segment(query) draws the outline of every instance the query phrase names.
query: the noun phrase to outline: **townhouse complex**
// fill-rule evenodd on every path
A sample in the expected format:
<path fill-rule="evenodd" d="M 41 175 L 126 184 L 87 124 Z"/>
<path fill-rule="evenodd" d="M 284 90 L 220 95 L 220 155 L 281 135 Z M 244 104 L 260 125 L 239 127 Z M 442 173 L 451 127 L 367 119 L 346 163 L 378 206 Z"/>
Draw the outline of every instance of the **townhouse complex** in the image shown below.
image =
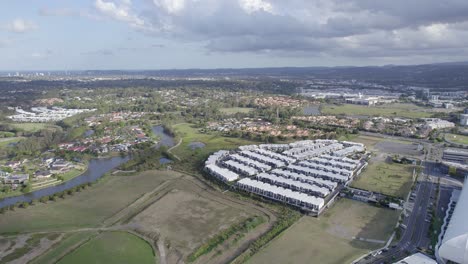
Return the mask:
<path fill-rule="evenodd" d="M 26 111 L 20 108 L 15 108 L 16 114 L 8 117 L 16 122 L 44 122 L 59 121 L 72 116 L 82 113 L 95 111 L 95 109 L 67 109 L 59 107 L 53 107 L 49 108 L 45 107 L 32 107 L 30 111 Z"/>
<path fill-rule="evenodd" d="M 242 146 L 233 151 L 221 150 L 211 155 L 205 162 L 205 170 L 212 176 L 241 190 L 288 204 L 314 214 L 319 214 L 338 193 L 342 186 L 349 184 L 355 176 L 359 174 L 367 164 L 364 158 L 366 150 L 365 146 L 360 143 L 332 140 L 305 140 L 287 144 L 267 144 Z"/>

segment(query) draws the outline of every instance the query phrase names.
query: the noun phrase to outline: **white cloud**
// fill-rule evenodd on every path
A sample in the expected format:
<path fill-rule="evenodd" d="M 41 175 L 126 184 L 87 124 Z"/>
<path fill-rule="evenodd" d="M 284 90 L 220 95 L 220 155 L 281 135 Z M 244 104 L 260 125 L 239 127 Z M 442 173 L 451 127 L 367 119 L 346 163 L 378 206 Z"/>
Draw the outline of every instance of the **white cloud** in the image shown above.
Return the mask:
<path fill-rule="evenodd" d="M 185 7 L 185 0 L 153 0 L 154 4 L 159 7 L 164 9 L 164 10 L 170 14 L 177 14 L 182 11 Z"/>
<path fill-rule="evenodd" d="M 251 14 L 250 13 L 256 12 L 261 10 L 266 12 L 273 13 L 273 8 L 272 4 L 264 0 L 239 0 L 239 2 L 243 10 L 244 9 L 247 13 Z"/>
<path fill-rule="evenodd" d="M 8 46 L 11 42 L 9 39 L 1 39 L 0 37 L 0 48 Z"/>
<path fill-rule="evenodd" d="M 19 18 L 18 18 L 6 24 L 6 26 L 4 26 L 5 29 L 11 32 L 20 33 L 24 33 L 38 28 L 36 24 L 30 21 Z"/>
<path fill-rule="evenodd" d="M 468 1 L 456 0 L 446 0 L 443 4 L 438 0 L 415 0 L 409 4 L 406 0 L 383 1 L 367 0 L 223 0 L 146 0 L 146 5 L 137 6 L 148 8 L 139 10 L 128 0 L 95 0 L 95 5 L 100 13 L 119 21 L 125 22 L 141 31 L 150 32 L 160 38 L 167 38 L 185 42 L 193 42 L 205 45 L 206 51 L 225 52 L 266 52 L 284 55 L 289 53 L 291 56 L 306 55 L 373 58 L 394 56 L 403 58 L 409 55 L 425 55 L 431 52 L 451 54 L 458 52 L 468 57 Z"/>
<path fill-rule="evenodd" d="M 39 59 L 44 59 L 52 55 L 53 52 L 51 50 L 47 50 L 43 52 L 33 52 L 31 55 L 32 58 Z"/>
<path fill-rule="evenodd" d="M 144 20 L 140 18 L 136 15 L 132 13 L 131 8 L 131 1 L 127 0 L 123 0 L 118 4 L 112 1 L 95 0 L 95 5 L 96 9 L 103 14 L 113 19 L 123 22 L 127 23 L 133 27 L 140 28 L 144 28 L 145 24 Z"/>

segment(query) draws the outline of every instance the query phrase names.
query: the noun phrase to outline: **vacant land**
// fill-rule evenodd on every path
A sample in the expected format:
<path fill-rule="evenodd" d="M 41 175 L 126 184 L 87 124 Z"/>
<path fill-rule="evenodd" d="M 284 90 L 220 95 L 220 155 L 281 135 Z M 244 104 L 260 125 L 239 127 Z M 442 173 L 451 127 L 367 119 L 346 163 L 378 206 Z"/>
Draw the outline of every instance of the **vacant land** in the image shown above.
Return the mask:
<path fill-rule="evenodd" d="M 55 202 L 48 202 L 47 204 L 39 203 L 26 209 L 18 209 L 6 213 L 0 217 L 0 233 L 9 233 L 58 230 L 73 227 L 87 227 L 100 225 L 103 221 L 112 216 L 133 202 L 144 194 L 152 190 L 167 180 L 179 177 L 177 173 L 166 171 L 148 171 L 132 176 L 108 176 L 92 187 L 77 193 L 72 196 L 68 196 L 64 199 L 59 199 Z"/>
<path fill-rule="evenodd" d="M 294 225 L 274 240 L 265 248 L 255 255 L 248 263 L 256 264 L 279 263 L 324 263 L 335 264 L 348 263 L 369 251 L 381 247 L 391 234 L 398 218 L 398 212 L 386 209 L 378 208 L 359 202 L 343 199 L 337 202 L 333 207 L 318 218 L 304 216 Z M 367 239 L 372 242 L 363 241 Z"/>
<path fill-rule="evenodd" d="M 388 195 L 404 198 L 409 192 L 411 188 L 413 179 L 413 166 L 387 162 L 383 161 L 371 161 L 368 167 L 363 171 L 359 177 L 352 182 L 352 186 L 358 188 L 382 193 Z"/>
<path fill-rule="evenodd" d="M 253 108 L 241 107 L 232 107 L 230 108 L 221 108 L 220 111 L 225 114 L 230 115 L 232 115 L 238 113 L 248 113 L 254 110 Z"/>
<path fill-rule="evenodd" d="M 396 104 L 387 104 L 375 106 L 367 106 L 350 104 L 336 105 L 322 105 L 321 110 L 322 114 L 341 115 L 352 115 L 375 116 L 400 117 L 415 118 L 420 118 L 431 117 L 433 114 L 430 109 L 421 107 L 413 104 L 394 103 Z"/>
<path fill-rule="evenodd" d="M 79 264 L 84 263 L 111 263 L 115 264 L 120 263 L 124 264 L 133 263 L 149 264 L 155 262 L 154 258 L 155 258 L 152 248 L 147 242 L 132 234 L 124 232 L 105 232 L 100 235 L 76 249 L 76 250 L 67 255 L 57 263 L 63 263 L 71 264 L 75 263 Z"/>
<path fill-rule="evenodd" d="M 178 180 L 172 185 L 168 187 L 168 192 L 142 212 L 136 216 L 130 221 L 129 226 L 136 227 L 137 232 L 141 233 L 148 237 L 161 237 L 170 242 L 171 248 L 168 255 L 169 259 L 175 259 L 179 256 L 184 258 L 211 237 L 219 233 L 221 230 L 229 228 L 232 224 L 237 223 L 252 215 L 248 208 L 233 206 L 227 201 L 209 196 L 204 190 L 194 185 L 194 183 L 186 180 Z"/>
<path fill-rule="evenodd" d="M 391 153 L 403 155 L 414 155 L 412 156 L 420 155 L 423 153 L 422 152 L 418 150 L 418 145 L 416 144 L 411 144 L 411 142 L 401 141 L 386 140 L 380 142 L 375 145 L 375 148 L 382 152 L 389 153 Z"/>
<path fill-rule="evenodd" d="M 45 123 L 15 123 L 10 125 L 19 130 L 27 132 L 36 132 L 42 129 L 43 129 L 49 125 Z"/>
<path fill-rule="evenodd" d="M 233 226 L 253 217 L 260 217 L 265 220 L 249 232 L 231 239 L 214 250 L 200 257 L 196 263 L 222 263 L 227 262 L 241 252 L 239 248 L 245 249 L 251 241 L 267 231 L 277 218 L 270 211 L 213 190 L 203 182 L 191 176 L 172 171 L 149 171 L 130 176 L 108 176 L 91 188 L 47 204 L 39 203 L 26 209 L 18 209 L 6 212 L 0 219 L 0 232 L 9 235 L 20 233 L 10 238 L 21 239 L 31 237 L 27 232 L 42 232 L 39 234 L 59 236 L 52 246 L 50 241 L 44 241 L 41 251 L 31 255 L 30 250 L 18 252 L 8 258 L 34 258 L 33 263 L 87 263 L 91 259 L 99 259 L 98 263 L 121 263 L 113 261 L 114 255 L 118 256 L 125 263 L 146 263 L 137 258 L 132 262 L 133 255 L 126 255 L 126 248 L 138 247 L 116 238 L 102 240 L 93 238 L 102 232 L 130 232 L 155 243 L 149 246 L 157 247 L 161 263 L 176 263 L 187 260 L 188 255 L 212 238 Z M 0 249 L 9 247 L 9 242 L 3 243 L 0 236 Z M 124 243 L 120 248 L 109 242 Z M 103 244 L 107 245 L 108 251 L 102 250 Z M 119 250 L 114 254 L 112 250 Z"/>
<path fill-rule="evenodd" d="M 450 134 L 446 134 L 445 136 L 446 140 L 447 140 L 454 143 L 459 144 L 463 144 L 468 145 L 468 136 L 460 135 Z"/>
<path fill-rule="evenodd" d="M 42 255 L 34 259 L 29 263 L 34 264 L 43 264 L 56 263 L 60 259 L 72 251 L 98 234 L 99 233 L 92 231 L 87 232 L 82 232 L 72 233 L 65 235 L 63 239 L 55 246 L 51 249 L 46 252 Z"/>
<path fill-rule="evenodd" d="M 380 137 L 376 137 L 364 135 L 350 135 L 346 138 L 340 138 L 340 140 L 346 140 L 362 143 L 369 149 L 373 149 L 376 144 L 385 140 L 385 139 Z"/>
<path fill-rule="evenodd" d="M 183 123 L 181 124 L 173 125 L 178 137 L 182 139 L 182 143 L 177 147 L 172 150 L 172 152 L 183 160 L 183 166 L 186 168 L 194 169 L 197 165 L 207 158 L 210 153 L 222 149 L 233 149 L 241 145 L 253 144 L 253 142 L 244 139 L 223 137 L 218 133 L 202 133 L 191 124 Z M 193 149 L 189 146 L 191 142 L 200 142 L 206 145 L 202 148 Z"/>
<path fill-rule="evenodd" d="M 29 263 L 29 261 L 42 254 L 54 244 L 61 240 L 62 236 L 59 234 L 34 234 L 30 235 L 22 235 L 15 237 L 11 237 L 5 240 L 10 244 L 5 246 L 8 246 L 0 251 L 0 263 L 7 263 L 14 264 L 25 263 Z"/>

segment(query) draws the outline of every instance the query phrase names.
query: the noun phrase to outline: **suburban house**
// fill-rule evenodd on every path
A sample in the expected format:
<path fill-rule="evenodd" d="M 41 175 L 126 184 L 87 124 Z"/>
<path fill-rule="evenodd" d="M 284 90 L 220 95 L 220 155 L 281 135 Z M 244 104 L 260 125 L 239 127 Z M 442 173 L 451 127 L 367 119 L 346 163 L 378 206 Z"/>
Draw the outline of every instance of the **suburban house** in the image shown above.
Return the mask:
<path fill-rule="evenodd" d="M 50 178 L 53 175 L 51 171 L 37 171 L 34 175 L 35 178 L 40 179 Z"/>
<path fill-rule="evenodd" d="M 27 183 L 29 179 L 29 175 L 27 174 L 17 174 L 15 175 L 11 175 L 5 178 L 4 181 L 5 184 L 23 184 Z"/>

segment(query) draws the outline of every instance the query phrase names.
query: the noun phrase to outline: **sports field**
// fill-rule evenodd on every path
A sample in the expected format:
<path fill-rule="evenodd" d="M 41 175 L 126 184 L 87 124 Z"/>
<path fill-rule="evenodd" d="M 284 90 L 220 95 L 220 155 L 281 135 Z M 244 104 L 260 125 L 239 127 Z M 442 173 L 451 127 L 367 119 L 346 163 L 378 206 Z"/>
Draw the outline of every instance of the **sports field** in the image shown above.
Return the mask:
<path fill-rule="evenodd" d="M 450 134 L 446 134 L 445 136 L 446 140 L 457 144 L 461 144 L 468 145 L 468 136 L 460 135 Z"/>
<path fill-rule="evenodd" d="M 346 199 L 341 199 L 333 207 L 318 218 L 305 216 L 250 259 L 247 263 L 254 264 L 285 263 L 319 263 L 336 264 L 349 263 L 369 251 L 381 247 L 385 241 L 389 238 L 398 219 L 398 212 L 386 209 L 378 208 L 359 202 Z M 360 239 L 366 239 L 372 242 L 367 242 Z"/>
<path fill-rule="evenodd" d="M 149 264 L 155 263 L 155 256 L 151 246 L 147 242 L 132 234 L 124 232 L 104 232 L 78 248 L 67 255 L 56 263 L 64 264 L 100 263 L 127 264 L 130 263 Z"/>
<path fill-rule="evenodd" d="M 397 197 L 405 198 L 411 189 L 413 178 L 413 166 L 394 163 L 388 163 L 384 161 L 372 161 L 372 159 L 367 168 L 363 171 L 359 177 L 352 182 L 351 186 L 354 187 L 366 190 L 378 192 Z"/>
<path fill-rule="evenodd" d="M 373 106 L 367 106 L 351 104 L 336 105 L 332 105 L 328 104 L 321 107 L 322 114 L 339 115 L 352 115 L 375 116 L 397 117 L 416 118 L 420 118 L 431 117 L 433 114 L 430 109 L 427 109 L 413 104 L 395 103 L 393 104 L 388 104 Z"/>
<path fill-rule="evenodd" d="M 0 233 L 12 233 L 38 231 L 60 230 L 75 227 L 90 227 L 98 225 L 124 208 L 146 193 L 152 190 L 168 179 L 173 179 L 176 173 L 168 171 L 149 171 L 132 176 L 108 176 L 92 187 L 76 193 L 71 196 L 67 195 L 65 199 L 58 198 L 56 202 L 48 202 L 45 204 L 38 202 L 33 206 L 23 209 L 19 208 L 14 211 L 10 211 L 0 216 Z"/>
<path fill-rule="evenodd" d="M 221 108 L 220 111 L 225 114 L 230 115 L 232 115 L 238 113 L 248 113 L 254 110 L 254 108 L 240 107 L 231 107 L 229 108 Z"/>

